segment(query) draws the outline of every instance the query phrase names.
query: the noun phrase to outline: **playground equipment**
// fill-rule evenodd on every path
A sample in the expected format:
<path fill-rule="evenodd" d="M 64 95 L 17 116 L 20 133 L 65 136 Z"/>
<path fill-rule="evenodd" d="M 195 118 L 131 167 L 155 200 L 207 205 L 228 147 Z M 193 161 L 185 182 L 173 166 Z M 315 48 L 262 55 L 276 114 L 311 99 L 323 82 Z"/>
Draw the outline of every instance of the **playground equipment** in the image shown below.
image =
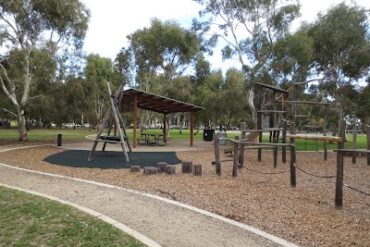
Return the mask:
<path fill-rule="evenodd" d="M 124 122 L 117 108 L 118 98 L 118 93 L 112 94 L 110 86 L 108 81 L 107 85 L 108 93 L 110 100 L 110 107 L 98 127 L 98 131 L 88 158 L 88 161 L 92 161 L 94 153 L 96 149 L 98 142 L 103 142 L 103 151 L 105 151 L 106 145 L 108 143 L 117 144 L 118 142 L 121 146 L 125 160 L 127 162 L 131 161 L 129 160 L 128 151 L 132 151 L 128 140 Z M 113 126 L 113 122 L 115 124 L 115 128 L 118 130 L 119 136 L 110 136 L 111 131 Z M 102 135 L 105 128 L 108 128 L 108 132 L 107 135 Z M 118 92 L 122 89 L 120 88 L 117 92 Z"/>

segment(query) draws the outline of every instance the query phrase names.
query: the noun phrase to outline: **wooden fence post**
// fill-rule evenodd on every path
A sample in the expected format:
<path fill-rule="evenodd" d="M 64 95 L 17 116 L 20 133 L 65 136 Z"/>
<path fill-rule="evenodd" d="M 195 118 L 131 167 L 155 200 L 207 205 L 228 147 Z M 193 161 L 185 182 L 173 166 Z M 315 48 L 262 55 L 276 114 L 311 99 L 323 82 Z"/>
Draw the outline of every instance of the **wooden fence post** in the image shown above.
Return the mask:
<path fill-rule="evenodd" d="M 283 128 L 282 139 L 282 143 L 286 143 L 287 128 L 288 124 L 286 120 L 284 120 L 283 123 Z M 285 165 L 286 161 L 286 146 L 283 146 L 282 149 L 282 161 Z"/>
<path fill-rule="evenodd" d="M 342 141 L 337 143 L 337 150 L 338 148 L 337 155 L 337 169 L 336 182 L 335 201 L 335 205 L 338 209 L 342 207 L 343 199 L 343 167 L 344 163 L 343 156 L 343 152 L 340 150 L 344 148 L 345 132 L 345 123 L 343 119 L 340 124 L 339 133 L 339 137 L 341 137 Z"/>
<path fill-rule="evenodd" d="M 357 149 L 357 128 L 355 128 L 353 129 L 352 138 L 352 149 L 355 149 L 353 150 Z M 352 164 L 356 164 L 356 158 L 358 154 L 357 152 L 352 152 Z"/>
<path fill-rule="evenodd" d="M 277 166 L 277 162 L 278 150 L 278 146 L 275 146 L 273 149 L 273 165 L 275 169 Z M 278 138 L 276 134 L 276 132 L 274 132 L 275 134 L 273 138 L 273 143 L 278 143 Z"/>
<path fill-rule="evenodd" d="M 296 151 L 295 142 L 295 138 L 290 138 L 290 175 L 291 185 L 292 187 L 296 187 L 296 166 L 295 168 L 296 162 Z M 295 124 L 293 123 L 292 122 L 290 130 L 290 134 L 293 135 L 295 134 Z"/>
<path fill-rule="evenodd" d="M 232 175 L 233 177 L 237 177 L 238 169 L 239 163 L 238 165 L 239 157 L 239 151 L 240 147 L 239 138 L 240 137 L 236 136 L 235 137 L 236 142 L 234 142 L 234 148 L 233 153 L 234 151 L 233 158 L 233 164 Z"/>
<path fill-rule="evenodd" d="M 257 115 L 257 130 L 262 132 L 259 132 L 259 142 L 260 144 L 263 140 L 263 132 L 261 131 L 262 129 L 262 113 L 258 112 Z M 258 160 L 260 163 L 262 156 L 262 150 L 260 147 L 258 150 Z"/>
<path fill-rule="evenodd" d="M 325 141 L 323 142 L 324 148 L 324 159 L 326 162 L 327 158 L 327 142 Z M 323 135 L 326 136 L 326 131 L 324 131 Z"/>
<path fill-rule="evenodd" d="M 240 168 L 241 167 L 245 166 L 244 165 L 244 150 L 245 152 L 244 146 L 245 146 L 244 144 L 240 144 L 239 161 Z M 240 125 L 241 131 L 241 135 L 240 139 L 243 140 L 244 140 L 246 136 L 246 131 L 245 133 L 246 128 L 246 124 L 245 122 L 241 122 Z"/>
<path fill-rule="evenodd" d="M 214 141 L 214 146 L 215 160 L 216 174 L 220 176 L 221 176 L 221 164 L 220 157 L 219 144 L 219 140 L 217 136 L 215 136 Z"/>

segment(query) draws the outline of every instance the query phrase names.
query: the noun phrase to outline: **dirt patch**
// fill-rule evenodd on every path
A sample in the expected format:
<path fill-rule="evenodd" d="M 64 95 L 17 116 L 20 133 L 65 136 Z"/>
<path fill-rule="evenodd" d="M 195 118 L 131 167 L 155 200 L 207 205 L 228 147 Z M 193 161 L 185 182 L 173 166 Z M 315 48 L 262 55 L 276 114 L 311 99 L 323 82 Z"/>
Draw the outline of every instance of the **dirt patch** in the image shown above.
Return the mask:
<path fill-rule="evenodd" d="M 370 197 L 366 196 L 345 188 L 343 209 L 339 210 L 334 207 L 335 178 L 327 179 L 315 178 L 297 170 L 297 189 L 290 188 L 289 171 L 289 165 L 279 162 L 276 169 L 272 168 L 272 152 L 263 153 L 263 162 L 257 162 L 256 152 L 250 151 L 245 157 L 247 169 L 241 169 L 237 178 L 231 178 L 231 162 L 223 164 L 221 178 L 215 174 L 215 169 L 211 162 L 213 158 L 212 151 L 181 152 L 177 153 L 179 159 L 192 161 L 203 165 L 203 176 L 199 177 L 180 174 L 180 167 L 176 168 L 178 173 L 174 176 L 161 175 L 145 176 L 141 174 L 132 174 L 126 169 L 110 169 L 74 168 L 54 165 L 41 161 L 47 156 L 64 150 L 48 147 L 40 147 L 32 149 L 18 150 L 4 153 L 0 153 L 0 161 L 6 163 L 30 169 L 94 180 L 160 195 L 220 214 L 227 217 L 253 226 L 303 246 L 368 246 L 370 239 Z M 298 153 L 297 160 L 297 165 L 304 170 L 317 175 L 335 175 L 336 168 L 335 154 L 330 152 L 328 161 L 324 162 L 320 153 Z M 351 164 L 351 158 L 345 158 L 345 165 L 344 178 L 345 183 L 370 193 L 370 170 L 364 158 L 359 158 L 356 165 Z M 272 172 L 286 172 L 280 174 L 270 175 L 258 173 L 256 171 L 267 173 Z"/>

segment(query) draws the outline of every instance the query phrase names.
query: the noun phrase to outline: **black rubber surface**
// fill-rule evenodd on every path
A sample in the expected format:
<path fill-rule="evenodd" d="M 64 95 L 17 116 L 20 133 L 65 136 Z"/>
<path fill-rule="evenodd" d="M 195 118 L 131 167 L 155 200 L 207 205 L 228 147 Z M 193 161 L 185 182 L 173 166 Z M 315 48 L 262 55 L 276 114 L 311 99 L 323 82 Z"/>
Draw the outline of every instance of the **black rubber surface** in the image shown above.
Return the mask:
<path fill-rule="evenodd" d="M 143 167 L 148 166 L 157 166 L 157 162 L 166 162 L 169 164 L 177 164 L 182 162 L 178 159 L 175 152 L 133 152 L 129 153 L 130 162 L 128 164 L 125 160 L 122 152 L 117 152 L 105 151 L 107 152 L 96 151 L 94 157 L 93 161 L 88 162 L 87 160 L 90 151 L 80 150 L 67 150 L 47 157 L 43 160 L 49 163 L 54 164 L 71 167 L 99 168 L 105 169 L 120 168 L 130 168 L 130 166 L 134 165 Z"/>

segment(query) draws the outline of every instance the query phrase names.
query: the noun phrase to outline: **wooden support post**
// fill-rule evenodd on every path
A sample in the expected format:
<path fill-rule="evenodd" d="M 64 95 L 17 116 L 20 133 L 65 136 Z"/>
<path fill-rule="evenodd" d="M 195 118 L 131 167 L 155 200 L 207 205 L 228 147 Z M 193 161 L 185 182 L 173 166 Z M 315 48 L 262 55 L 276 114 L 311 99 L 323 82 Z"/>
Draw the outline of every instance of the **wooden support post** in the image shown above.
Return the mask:
<path fill-rule="evenodd" d="M 273 165 L 275 169 L 277 166 L 277 162 L 278 150 L 278 146 L 275 146 L 273 149 Z"/>
<path fill-rule="evenodd" d="M 282 143 L 286 143 L 287 128 L 288 124 L 286 120 L 284 120 L 283 123 L 283 128 L 282 139 Z M 286 146 L 283 146 L 282 149 L 282 161 L 285 165 L 286 161 Z"/>
<path fill-rule="evenodd" d="M 167 114 L 164 114 L 163 121 L 163 141 L 166 145 L 167 141 L 167 134 L 166 136 L 167 130 Z"/>
<path fill-rule="evenodd" d="M 130 162 L 129 158 L 126 145 L 125 139 L 123 135 L 122 129 L 120 128 L 120 124 L 118 114 L 119 114 L 114 101 L 112 97 L 112 93 L 110 88 L 109 81 L 107 84 L 108 90 L 109 96 L 110 94 L 110 99 L 111 107 L 114 119 L 115 124 L 118 128 L 118 132 L 120 137 L 120 143 L 122 150 L 124 154 L 124 159 L 125 157 L 126 162 Z"/>
<path fill-rule="evenodd" d="M 220 157 L 219 144 L 219 140 L 217 136 L 214 139 L 214 146 L 215 160 L 216 174 L 220 176 L 221 176 L 221 162 Z"/>
<path fill-rule="evenodd" d="M 356 124 L 358 123 L 356 123 L 353 129 L 352 136 L 352 149 L 357 149 L 357 131 Z M 359 153 L 353 152 L 352 153 L 352 164 L 356 164 L 356 158 L 358 154 Z"/>
<path fill-rule="evenodd" d="M 336 182 L 335 201 L 335 205 L 337 208 L 341 208 L 343 203 L 343 171 L 344 165 L 343 152 L 340 150 L 344 148 L 345 132 L 345 122 L 343 119 L 340 124 L 339 133 L 339 137 L 341 137 L 342 141 L 337 143 L 337 150 L 338 148 L 337 155 L 337 169 Z"/>
<path fill-rule="evenodd" d="M 111 117 L 112 113 L 112 107 L 110 107 L 108 111 L 106 113 L 103 119 L 98 126 L 98 132 L 92 148 L 89 154 L 88 161 L 92 161 L 97 145 L 101 135 L 103 133 L 105 126 L 106 128 L 107 123 Z"/>
<path fill-rule="evenodd" d="M 192 147 L 194 144 L 194 128 L 195 114 L 196 113 L 192 112 L 190 114 L 190 146 Z"/>
<path fill-rule="evenodd" d="M 133 112 L 132 116 L 133 122 L 133 148 L 136 148 L 137 146 L 137 97 L 135 94 L 133 102 Z"/>
<path fill-rule="evenodd" d="M 240 145 L 239 142 L 235 142 L 234 144 L 234 148 L 233 152 L 234 150 L 233 159 L 233 166 L 232 175 L 233 177 L 237 177 L 238 169 L 239 164 L 238 163 Z M 234 138 L 237 140 L 240 138 L 237 136 Z"/>
<path fill-rule="evenodd" d="M 327 122 L 328 108 L 329 107 L 325 106 L 325 113 L 324 122 L 325 120 L 323 127 L 323 134 L 324 136 L 328 135 L 326 133 Z M 327 142 L 325 141 L 323 142 L 324 148 L 324 159 L 326 162 L 327 158 Z"/>
<path fill-rule="evenodd" d="M 295 140 L 294 138 L 290 138 L 290 145 L 291 143 L 290 150 L 290 177 L 291 185 L 292 187 L 296 187 L 296 166 L 295 168 L 296 162 L 296 153 Z M 292 122 L 290 130 L 290 134 L 294 135 L 295 133 L 295 124 L 293 123 Z"/>
<path fill-rule="evenodd" d="M 257 113 L 257 129 L 260 130 L 262 129 L 262 113 Z M 262 156 L 262 150 L 260 147 L 258 150 L 258 160 L 260 163 Z M 261 132 L 259 132 L 259 142 L 261 143 L 263 140 L 263 133 Z"/>
<path fill-rule="evenodd" d="M 367 129 L 367 148 L 370 152 L 370 126 L 368 126 Z M 370 153 L 368 153 L 367 156 L 367 165 L 370 166 Z"/>
<path fill-rule="evenodd" d="M 239 159 L 239 163 L 240 167 L 243 167 L 244 165 L 244 154 L 245 150 L 244 148 L 244 144 L 241 144 L 240 147 Z M 245 133 L 246 128 L 246 124 L 245 122 L 241 122 L 240 124 L 241 132 L 241 140 L 244 140 L 246 136 L 246 131 Z"/>
<path fill-rule="evenodd" d="M 327 142 L 325 141 L 323 142 L 324 148 L 324 159 L 326 162 L 327 158 Z M 326 132 L 324 132 L 323 135 L 326 136 Z"/>

